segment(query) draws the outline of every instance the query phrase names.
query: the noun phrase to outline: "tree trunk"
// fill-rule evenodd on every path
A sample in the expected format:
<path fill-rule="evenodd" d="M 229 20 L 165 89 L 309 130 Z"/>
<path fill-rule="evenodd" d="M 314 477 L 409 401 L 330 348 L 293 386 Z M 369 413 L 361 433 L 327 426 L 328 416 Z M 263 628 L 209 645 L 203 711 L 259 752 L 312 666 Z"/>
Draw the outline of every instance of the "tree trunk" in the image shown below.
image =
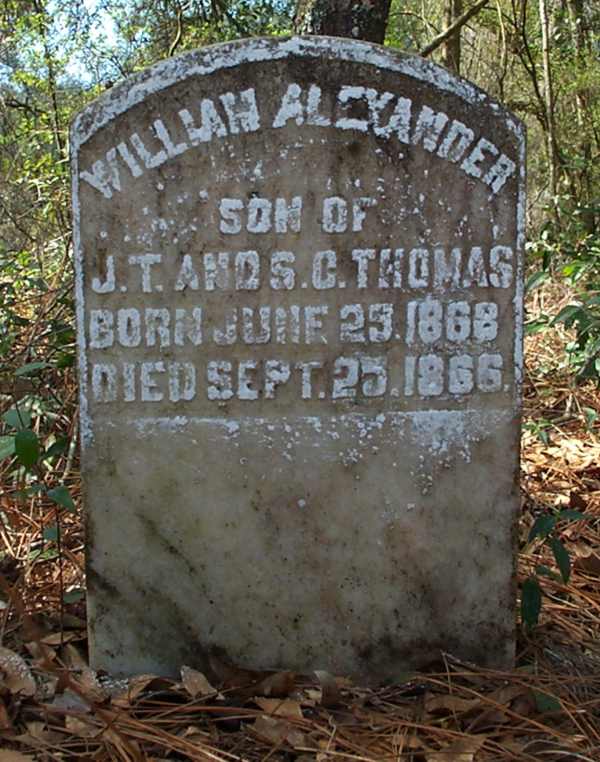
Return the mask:
<path fill-rule="evenodd" d="M 385 36 L 390 6 L 390 0 L 298 0 L 294 22 L 295 31 L 300 34 L 313 34 L 355 38 L 383 44 Z"/>
<path fill-rule="evenodd" d="M 558 163 L 557 158 L 554 108 L 555 108 L 549 46 L 549 27 L 546 0 L 539 0 L 539 11 L 542 36 L 542 59 L 544 79 L 544 93 L 547 131 L 546 132 L 550 190 L 558 219 L 558 208 L 556 204 L 557 188 L 557 167 Z"/>
<path fill-rule="evenodd" d="M 442 59 L 443 65 L 455 74 L 460 74 L 461 54 L 461 30 L 459 27 L 445 42 L 443 46 Z M 447 29 L 450 28 L 463 13 L 463 0 L 446 0 L 445 15 L 445 24 Z"/>

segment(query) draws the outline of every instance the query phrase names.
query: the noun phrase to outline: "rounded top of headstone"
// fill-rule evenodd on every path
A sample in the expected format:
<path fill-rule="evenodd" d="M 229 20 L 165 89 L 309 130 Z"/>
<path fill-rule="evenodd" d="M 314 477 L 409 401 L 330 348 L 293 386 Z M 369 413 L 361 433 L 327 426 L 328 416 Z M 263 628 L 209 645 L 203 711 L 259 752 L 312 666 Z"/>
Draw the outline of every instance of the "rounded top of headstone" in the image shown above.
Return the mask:
<path fill-rule="evenodd" d="M 457 96 L 467 103 L 486 108 L 490 118 L 501 120 L 522 142 L 525 132 L 524 125 L 518 118 L 479 88 L 466 80 L 454 75 L 444 68 L 418 56 L 405 53 L 368 42 L 343 38 L 320 36 L 296 36 L 279 38 L 251 38 L 204 47 L 160 62 L 128 78 L 86 106 L 73 120 L 71 132 L 71 145 L 74 152 L 99 130 L 146 98 L 193 76 L 201 76 L 254 63 L 288 59 L 333 60 L 370 65 L 376 69 L 396 72 Z"/>

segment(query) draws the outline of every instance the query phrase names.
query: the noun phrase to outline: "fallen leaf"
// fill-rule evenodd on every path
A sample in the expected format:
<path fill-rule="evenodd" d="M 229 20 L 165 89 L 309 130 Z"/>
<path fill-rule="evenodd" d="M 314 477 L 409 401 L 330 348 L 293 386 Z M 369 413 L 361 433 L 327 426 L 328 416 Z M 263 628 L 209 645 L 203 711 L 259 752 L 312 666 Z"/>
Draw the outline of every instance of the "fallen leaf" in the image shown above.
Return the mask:
<path fill-rule="evenodd" d="M 87 738 L 93 737 L 102 732 L 102 729 L 100 728 L 89 719 L 67 715 L 65 718 L 65 727 L 69 732 L 78 737 Z"/>
<path fill-rule="evenodd" d="M 67 688 L 63 693 L 56 695 L 51 703 L 45 705 L 47 708 L 55 710 L 65 714 L 82 714 L 89 713 L 91 709 L 90 704 L 81 696 L 72 690 Z"/>
<path fill-rule="evenodd" d="M 254 688 L 254 694 L 260 696 L 285 698 L 293 691 L 295 683 L 295 673 L 288 671 L 282 671 L 270 675 L 261 680 Z"/>
<path fill-rule="evenodd" d="M 295 748 L 308 746 L 308 740 L 306 734 L 300 731 L 287 721 L 282 719 L 261 715 L 256 720 L 254 724 L 248 728 L 262 740 L 270 743 L 276 746 L 280 746 L 286 743 Z"/>
<path fill-rule="evenodd" d="M 126 707 L 130 705 L 146 690 L 162 690 L 167 689 L 173 686 L 173 681 L 154 675 L 150 675 L 146 674 L 137 676 L 128 681 L 124 689 L 113 695 L 112 702 L 117 706 Z"/>
<path fill-rule="evenodd" d="M 476 754 L 486 740 L 486 736 L 480 735 L 478 736 L 472 736 L 458 739 L 440 751 L 430 752 L 425 753 L 426 762 L 473 762 Z"/>
<path fill-rule="evenodd" d="M 36 689 L 36 683 L 29 667 L 23 658 L 18 654 L 6 648 L 0 647 L 0 676 L 4 684 L 11 693 L 29 697 L 34 696 Z"/>
<path fill-rule="evenodd" d="M 341 699 L 340 691 L 335 679 L 329 672 L 318 670 L 314 672 L 319 682 L 321 689 L 321 695 L 320 702 L 323 707 L 331 707 L 339 704 Z"/>
<path fill-rule="evenodd" d="M 269 714 L 284 717 L 291 719 L 303 719 L 303 715 L 300 703 L 298 701 L 287 699 L 280 699 L 259 697 L 255 697 L 254 702 L 262 709 Z"/>
<path fill-rule="evenodd" d="M 23 754 L 17 751 L 8 750 L 0 750 L 0 762 L 35 762 L 35 758 L 32 756 Z"/>
<path fill-rule="evenodd" d="M 192 698 L 212 696 L 220 696 L 218 692 L 208 681 L 204 674 L 190 667 L 184 665 L 181 668 L 181 677 L 183 686 L 188 693 Z"/>
<path fill-rule="evenodd" d="M 80 634 L 76 632 L 66 632 L 58 632 L 52 633 L 40 639 L 40 642 L 46 645 L 53 646 L 60 646 L 76 639 L 81 638 Z"/>
<path fill-rule="evenodd" d="M 585 549 L 578 549 L 577 555 L 573 566 L 575 571 L 582 571 L 595 576 L 600 576 L 600 556 L 591 548 L 586 546 Z"/>
<path fill-rule="evenodd" d="M 459 713 L 467 712 L 482 705 L 479 699 L 466 699 L 452 694 L 444 695 L 430 695 L 426 696 L 424 704 L 425 709 L 428 713 L 432 713 L 442 711 L 447 711 Z"/>

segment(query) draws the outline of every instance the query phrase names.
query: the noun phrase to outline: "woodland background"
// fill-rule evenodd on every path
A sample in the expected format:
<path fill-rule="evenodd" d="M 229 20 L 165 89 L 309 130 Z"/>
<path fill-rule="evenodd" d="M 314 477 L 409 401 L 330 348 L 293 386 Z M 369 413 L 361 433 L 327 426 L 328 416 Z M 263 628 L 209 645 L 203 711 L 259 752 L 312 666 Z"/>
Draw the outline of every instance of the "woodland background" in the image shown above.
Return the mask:
<path fill-rule="evenodd" d="M 600 760 L 600 553 L 600 395 L 600 4 L 595 0 L 235 0 L 0 0 L 0 553 L 0 762 L 28 759 L 177 759 L 418 760 L 424 762 L 472 762 L 476 760 Z M 296 32 L 360 37 L 431 58 L 479 85 L 521 118 L 528 127 L 527 360 L 523 441 L 523 506 L 519 560 L 521 620 L 518 667 L 511 673 L 484 672 L 444 654 L 436 674 L 392 677 L 394 685 L 377 690 L 358 687 L 323 673 L 313 677 L 249 673 L 215 660 L 210 680 L 188 668 L 177 683 L 147 676 L 121 684 L 107 682 L 86 667 L 83 537 L 80 506 L 68 129 L 72 117 L 90 100 L 140 68 L 186 50 L 240 37 Z"/>

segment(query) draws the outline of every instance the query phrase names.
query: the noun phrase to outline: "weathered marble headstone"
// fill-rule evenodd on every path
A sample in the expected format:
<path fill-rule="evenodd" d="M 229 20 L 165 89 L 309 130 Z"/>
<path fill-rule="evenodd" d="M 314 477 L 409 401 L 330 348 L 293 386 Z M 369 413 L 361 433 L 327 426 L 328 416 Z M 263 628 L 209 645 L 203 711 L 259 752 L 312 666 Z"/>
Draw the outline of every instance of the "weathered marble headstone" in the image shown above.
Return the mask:
<path fill-rule="evenodd" d="M 88 535 L 89 614 L 93 665 L 115 672 L 175 672 L 182 662 L 203 667 L 211 646 L 221 647 L 233 662 L 249 667 L 315 669 L 377 679 L 436 660 L 441 649 L 488 665 L 507 665 L 513 656 L 514 604 L 513 534 L 516 511 L 521 358 L 524 141 L 522 125 L 481 91 L 428 62 L 361 42 L 326 38 L 245 41 L 209 48 L 163 62 L 109 91 L 78 115 L 72 133 L 83 453 Z"/>

